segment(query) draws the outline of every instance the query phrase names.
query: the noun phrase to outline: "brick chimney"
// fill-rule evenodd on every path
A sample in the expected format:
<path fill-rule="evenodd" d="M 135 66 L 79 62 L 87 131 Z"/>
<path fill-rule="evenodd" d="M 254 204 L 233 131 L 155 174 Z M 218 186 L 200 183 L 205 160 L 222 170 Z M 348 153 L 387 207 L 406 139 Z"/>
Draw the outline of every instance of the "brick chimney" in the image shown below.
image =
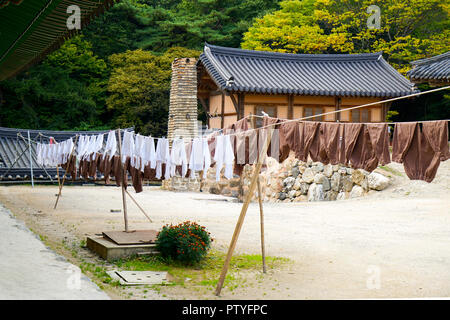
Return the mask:
<path fill-rule="evenodd" d="M 173 60 L 172 67 L 172 73 L 169 110 L 168 131 L 168 137 L 170 144 L 175 137 L 193 138 L 199 135 L 199 131 L 197 117 L 197 67 L 195 58 L 182 58 Z M 165 180 L 162 185 L 164 189 L 184 191 L 186 190 L 195 191 L 199 191 L 201 186 L 199 180 L 195 178 L 188 178 L 174 177 L 169 180 Z"/>
<path fill-rule="evenodd" d="M 192 138 L 198 135 L 197 106 L 197 75 L 196 58 L 181 58 L 179 59 L 175 59 L 172 64 L 172 73 L 169 110 L 168 131 L 168 137 L 170 141 L 176 136 L 179 136 Z"/>

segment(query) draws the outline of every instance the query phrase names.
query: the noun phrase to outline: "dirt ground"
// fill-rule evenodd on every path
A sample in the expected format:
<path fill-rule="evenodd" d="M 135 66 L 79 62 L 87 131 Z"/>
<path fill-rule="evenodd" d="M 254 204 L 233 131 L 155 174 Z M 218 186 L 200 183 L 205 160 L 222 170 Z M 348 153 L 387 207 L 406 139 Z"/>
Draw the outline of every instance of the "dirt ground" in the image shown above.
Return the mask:
<path fill-rule="evenodd" d="M 266 255 L 286 257 L 294 261 L 285 267 L 273 270 L 263 276 L 259 273 L 245 274 L 247 284 L 217 298 L 213 292 L 203 293 L 170 288 L 159 293 L 147 293 L 145 297 L 149 299 L 340 299 L 450 297 L 450 161 L 441 164 L 436 179 L 430 184 L 420 181 L 410 181 L 404 174 L 402 165 L 390 164 L 393 183 L 389 188 L 381 192 L 374 192 L 363 198 L 329 202 L 264 204 Z M 0 202 L 37 233 L 44 234 L 49 242 L 59 243 L 64 237 L 80 241 L 88 236 L 111 230 L 122 230 L 124 225 L 122 213 L 112 213 L 110 209 L 121 209 L 122 201 L 120 189 L 115 187 L 83 186 L 69 186 L 64 188 L 57 210 L 53 210 L 57 186 L 1 186 L 0 191 Z M 145 187 L 144 192 L 136 194 L 130 189 L 135 198 L 154 220 L 151 224 L 132 202 L 128 201 L 130 229 L 158 229 L 169 222 L 175 224 L 188 220 L 197 222 L 205 226 L 215 239 L 214 248 L 223 251 L 227 249 L 242 205 L 231 198 L 201 193 L 180 193 L 164 191 L 156 187 Z M 257 203 L 251 203 L 236 249 L 240 253 L 260 253 L 259 209 Z M 107 292 L 113 298 L 123 298 L 123 293 Z M 84 252 L 86 258 L 92 257 L 89 252 Z M 400 175 L 393 174 L 391 170 L 398 171 Z"/>

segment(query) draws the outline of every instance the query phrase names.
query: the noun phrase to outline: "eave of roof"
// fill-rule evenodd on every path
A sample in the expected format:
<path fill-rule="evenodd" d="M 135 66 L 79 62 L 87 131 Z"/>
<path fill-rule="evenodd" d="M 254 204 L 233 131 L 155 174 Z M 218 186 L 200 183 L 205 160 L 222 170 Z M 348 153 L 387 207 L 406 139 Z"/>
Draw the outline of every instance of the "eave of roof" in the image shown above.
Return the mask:
<path fill-rule="evenodd" d="M 415 82 L 427 82 L 425 81 L 448 83 L 450 82 L 450 51 L 446 52 L 446 53 L 432 57 L 411 62 L 414 68 L 407 73 L 411 80 Z"/>
<path fill-rule="evenodd" d="M 81 16 L 81 27 L 86 26 L 94 17 L 99 15 L 106 9 L 111 7 L 117 0 L 85 0 L 81 1 L 59 0 L 35 0 L 31 1 L 24 1 L 18 5 L 10 4 L 0 9 L 0 32 L 2 35 L 2 41 L 0 45 L 0 81 L 13 76 L 41 60 L 47 55 L 61 46 L 64 41 L 77 34 L 78 30 L 69 30 L 67 27 L 67 20 L 70 14 L 66 12 L 68 7 L 73 4 L 80 6 Z"/>
<path fill-rule="evenodd" d="M 417 91 L 413 89 L 413 84 L 406 79 L 384 60 L 381 53 L 347 54 L 295 54 L 255 51 L 213 46 L 205 43 L 205 48 L 199 60 L 220 90 L 226 90 L 230 92 L 241 92 L 271 94 L 281 94 L 339 96 L 387 97 L 403 96 Z M 231 79 L 235 81 L 232 85 L 226 83 Z"/>

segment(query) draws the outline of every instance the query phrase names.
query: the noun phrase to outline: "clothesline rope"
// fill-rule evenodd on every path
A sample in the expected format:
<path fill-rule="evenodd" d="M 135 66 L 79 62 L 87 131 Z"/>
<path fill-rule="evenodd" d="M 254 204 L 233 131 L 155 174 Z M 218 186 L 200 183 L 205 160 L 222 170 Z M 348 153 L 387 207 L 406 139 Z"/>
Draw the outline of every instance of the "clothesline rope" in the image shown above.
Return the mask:
<path fill-rule="evenodd" d="M 439 88 L 417 93 L 385 100 L 370 103 L 348 108 L 327 112 L 320 114 L 294 119 L 280 119 L 285 123 L 300 121 L 311 119 L 323 116 L 361 108 L 379 104 L 384 103 L 395 101 L 418 96 L 431 93 L 440 91 L 450 89 L 450 85 L 445 87 Z M 269 128 L 275 126 L 280 125 L 280 123 L 274 123 L 262 127 L 249 129 L 246 132 Z M 263 118 L 266 116 L 262 116 L 250 114 L 242 119 L 255 118 Z M 215 133 L 222 132 L 225 130 L 230 130 L 232 129 L 223 128 L 213 132 L 205 137 L 209 137 Z M 39 137 L 44 137 L 50 139 L 55 137 L 47 136 L 40 132 L 38 134 Z M 233 136 L 242 134 L 242 132 L 237 132 L 233 133 L 227 133 L 227 135 Z M 437 120 L 425 120 L 423 121 L 412 121 L 418 123 L 423 123 Z M 381 122 L 383 123 L 390 124 L 405 123 L 407 122 Z M 83 134 L 77 134 L 70 138 L 74 138 Z M 121 132 L 127 132 L 127 129 L 120 129 Z M 24 139 L 28 140 L 19 133 L 18 134 Z M 450 121 L 450 119 L 440 120 L 443 121 Z M 153 137 L 155 139 L 161 139 L 163 138 Z M 33 140 L 30 141 L 33 143 L 38 143 Z M 87 132 L 86 135 L 90 135 Z"/>
<path fill-rule="evenodd" d="M 335 114 L 340 112 L 352 110 L 365 107 L 404 99 L 422 95 L 426 94 L 440 91 L 450 89 L 450 85 L 445 87 L 439 88 L 417 93 L 399 97 L 389 99 L 352 107 L 328 112 L 311 116 L 304 117 L 295 119 L 282 119 L 284 124 L 285 123 L 307 120 L 315 118 L 326 115 Z M 265 129 L 271 127 L 276 126 L 281 124 L 279 123 L 275 123 L 273 124 L 269 124 L 265 126 L 246 130 L 246 132 L 253 130 Z M 251 114 L 243 118 L 244 119 L 251 117 L 257 117 L 264 118 L 264 116 L 253 115 Z M 412 122 L 422 123 L 436 120 L 430 120 L 428 121 L 414 121 Z M 223 132 L 226 128 L 219 129 L 215 132 Z M 389 122 L 389 124 L 401 123 L 399 122 Z M 241 133 L 232 133 L 228 135 L 236 135 Z M 441 121 L 450 121 L 449 119 Z"/>

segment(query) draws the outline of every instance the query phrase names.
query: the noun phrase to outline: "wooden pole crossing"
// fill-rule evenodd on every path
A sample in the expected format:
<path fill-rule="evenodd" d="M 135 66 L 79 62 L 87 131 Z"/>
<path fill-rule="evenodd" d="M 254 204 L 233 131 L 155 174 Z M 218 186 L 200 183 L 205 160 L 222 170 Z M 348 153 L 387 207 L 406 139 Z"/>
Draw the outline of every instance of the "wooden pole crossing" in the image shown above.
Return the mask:
<path fill-rule="evenodd" d="M 125 232 L 129 232 L 128 225 L 127 206 L 126 197 L 126 193 L 125 184 L 128 183 L 128 178 L 126 172 L 124 172 L 124 166 L 122 160 L 122 153 L 121 134 L 120 129 L 121 128 L 117 129 L 118 136 L 118 140 L 119 158 L 121 168 L 120 173 L 121 171 L 122 185 L 121 183 L 123 206 L 124 214 Z"/>
<path fill-rule="evenodd" d="M 273 128 L 266 129 L 267 134 L 267 138 L 260 152 L 257 164 L 255 166 L 249 189 L 247 193 L 246 198 L 241 210 L 229 248 L 220 276 L 216 289 L 215 293 L 218 297 L 222 289 L 235 247 L 243 224 L 247 210 L 255 191 L 259 177 L 259 175 L 264 159 L 266 158 L 267 152 L 273 132 Z"/>
<path fill-rule="evenodd" d="M 62 182 L 59 186 L 59 190 L 58 194 L 54 207 L 54 209 L 56 209 L 59 199 L 61 195 L 62 189 L 64 185 L 67 175 L 67 170 L 65 170 L 65 174 L 64 174 Z M 69 159 L 67 164 L 67 168 L 69 168 L 72 161 L 72 157 L 76 147 L 78 139 L 78 135 L 77 134 L 74 145 L 70 154 Z"/>

